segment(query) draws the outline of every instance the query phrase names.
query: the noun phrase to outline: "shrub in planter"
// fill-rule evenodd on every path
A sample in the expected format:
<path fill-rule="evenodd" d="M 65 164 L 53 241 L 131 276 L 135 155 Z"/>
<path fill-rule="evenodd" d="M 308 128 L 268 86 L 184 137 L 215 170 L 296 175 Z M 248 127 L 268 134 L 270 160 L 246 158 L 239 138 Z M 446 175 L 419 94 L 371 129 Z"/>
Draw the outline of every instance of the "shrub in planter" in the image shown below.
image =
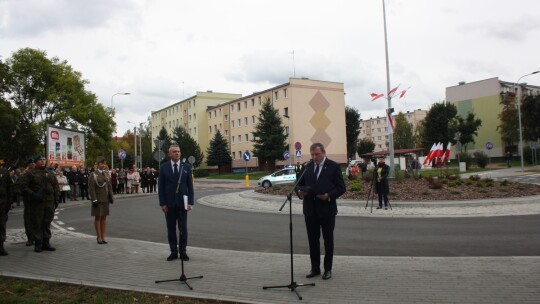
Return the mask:
<path fill-rule="evenodd" d="M 476 164 L 481 168 L 485 168 L 487 165 L 489 161 L 489 157 L 488 156 L 485 152 L 481 151 L 477 151 L 473 154 Z"/>
<path fill-rule="evenodd" d="M 358 180 L 356 179 L 352 181 L 349 187 L 349 191 L 353 192 L 357 192 L 362 190 L 362 183 Z"/>

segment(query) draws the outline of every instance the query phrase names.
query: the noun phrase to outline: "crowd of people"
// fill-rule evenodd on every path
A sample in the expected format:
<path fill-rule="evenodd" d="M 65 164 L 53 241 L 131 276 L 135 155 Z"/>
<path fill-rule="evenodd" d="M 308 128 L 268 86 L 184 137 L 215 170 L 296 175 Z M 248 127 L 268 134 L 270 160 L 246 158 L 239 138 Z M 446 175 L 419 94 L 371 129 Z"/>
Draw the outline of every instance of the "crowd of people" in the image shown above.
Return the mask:
<path fill-rule="evenodd" d="M 123 169 L 118 168 L 110 170 L 103 157 L 99 157 L 95 165 L 91 169 L 84 166 L 73 166 L 69 168 L 63 168 L 56 165 L 52 167 L 47 167 L 46 158 L 40 155 L 30 157 L 22 169 L 15 166 L 4 166 L 0 172 L 0 256 L 8 255 L 3 245 L 6 239 L 6 225 L 8 217 L 8 212 L 16 205 L 25 207 L 23 212 L 25 232 L 27 239 L 26 246 L 34 246 L 34 252 L 57 250 L 49 243 L 52 235 L 50 227 L 53 219 L 55 208 L 67 201 L 90 200 L 92 204 L 91 215 L 95 217 L 95 225 L 98 244 L 105 244 L 106 218 L 109 213 L 108 205 L 114 203 L 114 194 L 130 194 L 139 193 L 139 188 L 145 193 L 157 192 L 157 171 L 149 167 L 143 170 L 138 170 L 135 166 Z"/>

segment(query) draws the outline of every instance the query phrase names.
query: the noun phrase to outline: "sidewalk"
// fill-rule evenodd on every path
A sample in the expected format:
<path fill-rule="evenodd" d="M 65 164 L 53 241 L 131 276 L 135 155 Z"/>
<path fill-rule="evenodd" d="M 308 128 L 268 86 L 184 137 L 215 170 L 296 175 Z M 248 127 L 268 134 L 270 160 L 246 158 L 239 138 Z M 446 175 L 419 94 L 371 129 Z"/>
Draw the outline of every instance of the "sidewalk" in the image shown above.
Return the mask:
<path fill-rule="evenodd" d="M 287 288 L 262 290 L 263 286 L 287 285 L 291 283 L 289 254 L 234 251 L 189 247 L 190 261 L 185 263 L 185 273 L 187 277 L 203 275 L 202 279 L 189 280 L 193 290 L 178 282 L 167 282 L 156 284 L 155 280 L 177 279 L 180 275 L 180 261 L 166 262 L 165 258 L 169 253 L 168 244 L 110 238 L 108 245 L 96 245 L 95 236 L 74 233 L 56 226 L 51 241 L 58 251 L 37 253 L 24 245 L 24 231 L 8 229 L 8 239 L 5 246 L 10 256 L 0 258 L 0 275 L 11 276 L 172 295 L 250 303 L 298 303 L 298 297 Z M 452 258 L 335 256 L 332 280 L 324 281 L 319 277 L 306 280 L 305 275 L 310 268 L 308 255 L 294 254 L 294 281 L 298 283 L 316 283 L 316 286 L 299 287 L 298 291 L 303 297 L 302 303 L 537 303 L 540 298 L 540 257 L 456 257 Z M 425 217 L 518 215 L 532 208 L 539 214 L 540 197 L 505 200 L 436 203 L 393 202 L 393 210 L 365 210 L 365 202 L 340 200 L 338 208 L 341 216 L 378 216 L 397 217 L 420 216 Z M 197 202 L 223 208 L 239 209 L 255 212 L 277 212 L 285 197 L 259 195 L 250 190 L 240 192 L 204 197 Z M 235 182 L 196 180 L 196 187 L 221 187 L 227 185 L 239 189 L 246 185 Z M 293 212 L 301 213 L 300 201 L 296 197 L 293 201 Z M 136 195 L 123 195 L 116 199 L 128 198 Z M 459 207 L 440 206 L 459 203 Z"/>

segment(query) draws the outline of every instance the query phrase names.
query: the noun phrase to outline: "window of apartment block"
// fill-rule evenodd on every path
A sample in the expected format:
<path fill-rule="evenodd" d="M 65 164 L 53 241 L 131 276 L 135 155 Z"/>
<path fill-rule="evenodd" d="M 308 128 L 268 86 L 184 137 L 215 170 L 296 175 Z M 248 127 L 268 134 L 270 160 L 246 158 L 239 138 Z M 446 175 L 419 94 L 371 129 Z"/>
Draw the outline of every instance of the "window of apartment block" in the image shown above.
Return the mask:
<path fill-rule="evenodd" d="M 261 105 L 262 105 L 262 98 L 260 95 L 258 98 L 258 104 Z"/>
<path fill-rule="evenodd" d="M 215 115 L 217 115 L 217 111 L 215 109 L 214 112 L 214 118 L 218 116 Z"/>
<path fill-rule="evenodd" d="M 228 121 L 228 116 L 229 115 L 225 114 L 224 119 L 226 121 Z"/>
<path fill-rule="evenodd" d="M 184 110 L 184 116 L 188 115 L 187 114 L 187 110 Z"/>
<path fill-rule="evenodd" d="M 209 126 L 209 133 L 212 133 L 212 128 L 213 127 Z"/>
<path fill-rule="evenodd" d="M 231 127 L 234 128 L 235 126 L 235 121 L 233 120 L 231 120 Z"/>
<path fill-rule="evenodd" d="M 231 112 L 234 112 L 234 106 L 232 103 L 230 107 L 231 108 Z"/>
<path fill-rule="evenodd" d="M 244 125 L 247 126 L 248 124 L 248 117 L 245 117 L 244 120 Z"/>
<path fill-rule="evenodd" d="M 378 144 L 378 148 L 382 148 L 381 144 Z"/>
<path fill-rule="evenodd" d="M 189 117 L 188 121 L 191 122 L 191 115 L 189 115 Z"/>
<path fill-rule="evenodd" d="M 242 136 L 240 135 L 238 135 L 238 142 L 241 143 L 242 143 Z"/>
<path fill-rule="evenodd" d="M 217 125 L 214 125 L 214 131 L 217 131 Z"/>
<path fill-rule="evenodd" d="M 195 136 L 196 132 L 197 134 L 197 129 L 195 126 L 193 130 Z"/>
<path fill-rule="evenodd" d="M 222 113 L 222 111 L 220 107 L 219 109 L 219 117 L 221 117 Z"/>
<path fill-rule="evenodd" d="M 252 117 L 252 124 L 255 124 L 256 120 L 256 116 L 254 114 Z"/>
<path fill-rule="evenodd" d="M 241 106 L 240 102 L 238 103 L 237 104 L 237 110 L 240 111 L 241 110 Z"/>
<path fill-rule="evenodd" d="M 378 136 L 377 140 L 381 140 L 381 136 Z"/>
<path fill-rule="evenodd" d="M 208 114 L 208 118 L 211 119 L 212 114 L 210 111 Z"/>
<path fill-rule="evenodd" d="M 279 98 L 279 91 L 275 91 L 274 94 L 274 98 L 276 102 Z"/>
<path fill-rule="evenodd" d="M 380 120 L 378 118 L 376 124 L 380 124 Z"/>
<path fill-rule="evenodd" d="M 193 114 L 193 119 L 196 120 L 196 113 Z"/>
<path fill-rule="evenodd" d="M 244 104 L 245 109 L 247 109 L 248 105 L 247 99 L 246 101 L 245 99 Z"/>
<path fill-rule="evenodd" d="M 387 136 L 386 134 L 385 139 L 388 139 L 388 135 Z"/>
<path fill-rule="evenodd" d="M 192 134 L 192 128 L 189 128 L 189 134 Z"/>
<path fill-rule="evenodd" d="M 253 108 L 255 105 L 255 99 L 251 99 L 251 107 Z"/>
<path fill-rule="evenodd" d="M 220 123 L 219 126 L 219 130 L 223 129 L 222 128 L 222 123 Z"/>
<path fill-rule="evenodd" d="M 241 119 L 237 119 L 238 128 L 239 127 L 241 126 Z"/>
<path fill-rule="evenodd" d="M 285 107 L 284 110 L 284 116 L 289 116 L 288 109 L 288 107 Z"/>
<path fill-rule="evenodd" d="M 233 160 L 236 159 L 236 152 L 232 152 L 232 158 Z"/>
<path fill-rule="evenodd" d="M 245 142 L 248 142 L 249 140 L 248 134 L 245 134 Z"/>
<path fill-rule="evenodd" d="M 285 135 L 289 135 L 289 128 L 287 125 L 284 130 L 285 131 Z"/>
<path fill-rule="evenodd" d="M 288 98 L 288 89 L 285 89 L 283 90 L 284 94 L 284 98 Z"/>
<path fill-rule="evenodd" d="M 225 130 L 225 136 L 228 136 L 229 134 L 229 130 Z"/>
<path fill-rule="evenodd" d="M 230 137 L 232 138 L 232 144 L 235 144 L 235 137 L 234 136 Z"/>

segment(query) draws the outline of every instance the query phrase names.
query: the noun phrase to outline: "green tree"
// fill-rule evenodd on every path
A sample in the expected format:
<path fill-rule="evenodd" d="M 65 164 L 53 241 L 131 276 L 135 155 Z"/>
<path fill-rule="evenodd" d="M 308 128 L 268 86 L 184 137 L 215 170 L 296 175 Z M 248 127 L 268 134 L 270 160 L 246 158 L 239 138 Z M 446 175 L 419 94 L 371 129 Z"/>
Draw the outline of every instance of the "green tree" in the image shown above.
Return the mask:
<path fill-rule="evenodd" d="M 98 103 L 96 95 L 84 89 L 88 82 L 82 79 L 81 73 L 73 70 L 71 66 L 55 57 L 49 59 L 44 51 L 26 48 L 14 52 L 6 62 L 8 69 L 4 84 L 7 88 L 5 91 L 7 100 L 18 109 L 21 114 L 21 125 L 31 129 L 27 131 L 38 136 L 38 142 L 45 143 L 46 125 L 50 124 L 56 126 L 69 128 L 85 132 L 87 137 L 87 158 L 92 158 L 98 155 L 109 155 L 111 146 L 111 137 L 116 125 L 113 119 L 113 114 L 111 110 L 106 110 L 102 104 Z"/>
<path fill-rule="evenodd" d="M 206 164 L 209 166 L 218 166 L 218 173 L 220 174 L 225 170 L 223 169 L 231 166 L 232 160 L 228 146 L 227 142 L 219 130 L 218 130 L 214 136 L 215 137 L 211 140 L 207 149 L 207 157 Z"/>
<path fill-rule="evenodd" d="M 413 128 L 412 124 L 407 121 L 405 114 L 399 112 L 394 121 L 394 149 L 404 149 L 413 148 L 414 144 L 413 137 Z"/>
<path fill-rule="evenodd" d="M 461 134 L 460 141 L 467 151 L 467 143 L 475 143 L 475 136 L 477 136 L 478 130 L 482 123 L 481 119 L 476 119 L 474 113 L 469 113 L 465 119 L 459 116 L 454 119 L 457 123 L 456 128 Z"/>
<path fill-rule="evenodd" d="M 511 147 L 515 146 L 515 142 L 519 141 L 518 124 L 518 116 L 515 97 L 515 93 L 509 92 L 507 93 L 501 93 L 501 99 L 500 104 L 502 105 L 502 109 L 498 116 L 499 117 L 500 125 L 497 126 L 497 129 L 501 135 L 501 137 L 507 147 Z"/>
<path fill-rule="evenodd" d="M 423 148 L 429 148 L 436 142 L 441 142 L 445 144 L 453 140 L 456 129 L 449 122 L 454 120 L 457 114 L 457 109 L 455 105 L 447 102 L 443 102 L 439 103 L 435 103 L 428 112 L 422 123 L 422 144 Z"/>
<path fill-rule="evenodd" d="M 163 127 L 162 127 L 160 131 L 158 136 L 155 139 L 163 141 L 163 144 L 160 150 L 164 152 L 165 156 L 165 159 L 169 159 L 168 155 L 168 151 L 170 146 L 172 143 L 171 138 L 168 134 L 167 130 Z M 157 146 L 154 149 L 154 153 L 158 151 L 159 150 Z"/>
<path fill-rule="evenodd" d="M 197 168 L 203 161 L 204 155 L 201 151 L 200 147 L 193 137 L 182 127 L 178 126 L 173 130 L 173 134 L 171 138 L 173 142 L 175 142 L 180 146 L 182 158 L 188 159 L 191 156 L 195 157 L 195 161 L 192 165 Z"/>
<path fill-rule="evenodd" d="M 269 171 L 275 171 L 275 160 L 284 160 L 282 153 L 287 149 L 287 135 L 285 135 L 284 128 L 278 110 L 274 108 L 272 103 L 268 97 L 264 103 L 260 111 L 259 120 L 255 127 L 255 131 L 251 133 L 254 135 L 253 153 L 255 157 L 258 157 L 260 164 L 267 163 Z"/>
<path fill-rule="evenodd" d="M 538 123 L 540 120 L 540 95 L 527 95 L 523 100 L 521 105 L 522 125 L 522 130 L 523 138 L 526 140 L 536 141 L 540 136 L 540 124 Z"/>
<path fill-rule="evenodd" d="M 346 129 L 347 153 L 348 158 L 352 158 L 356 154 L 356 150 L 358 141 L 358 137 L 360 133 L 360 114 L 357 109 L 352 107 L 347 106 L 345 107 Z"/>
<path fill-rule="evenodd" d="M 375 144 L 371 139 L 367 138 L 362 138 L 358 143 L 357 148 L 357 152 L 360 156 L 367 153 L 372 153 L 374 150 L 376 145 Z"/>

